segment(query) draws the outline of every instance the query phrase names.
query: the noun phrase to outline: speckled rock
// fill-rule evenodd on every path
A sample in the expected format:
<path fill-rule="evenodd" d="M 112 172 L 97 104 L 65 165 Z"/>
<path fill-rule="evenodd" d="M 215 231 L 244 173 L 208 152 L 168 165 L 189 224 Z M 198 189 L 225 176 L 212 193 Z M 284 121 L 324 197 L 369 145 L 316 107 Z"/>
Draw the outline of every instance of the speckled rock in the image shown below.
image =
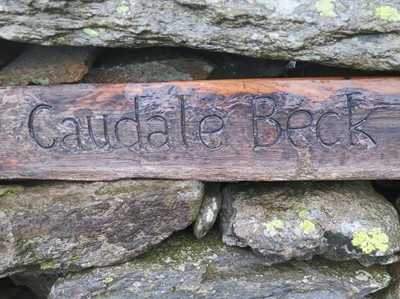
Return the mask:
<path fill-rule="evenodd" d="M 361 298 L 386 286 L 391 279 L 383 266 L 375 266 L 364 268 L 355 262 L 335 263 L 322 259 L 317 259 L 307 262 L 294 261 L 272 266 L 266 265 L 264 259 L 256 256 L 249 250 L 224 246 L 219 235 L 212 231 L 203 240 L 197 240 L 189 233 L 179 233 L 173 236 L 165 243 L 146 254 L 122 265 L 95 269 L 72 275 L 59 279 L 53 287 L 48 299 L 88 299 L 92 298 L 101 299 L 156 298 L 162 299 L 171 298 L 224 298 L 228 299 L 273 298 L 305 298 L 310 299 L 333 298 L 338 299 Z"/>
<path fill-rule="evenodd" d="M 221 187 L 219 183 L 206 183 L 205 188 L 205 192 L 203 201 L 202 206 L 198 215 L 196 221 L 193 225 L 194 235 L 199 239 L 204 237 L 214 224 L 217 218 L 222 204 Z"/>
<path fill-rule="evenodd" d="M 389 273 L 392 277 L 392 279 L 388 287 L 385 288 L 375 293 L 371 296 L 371 299 L 396 299 L 400 298 L 400 263 L 394 263 L 396 264 L 392 264 L 387 267 Z"/>
<path fill-rule="evenodd" d="M 86 83 L 112 83 L 135 82 L 153 82 L 181 80 L 199 80 L 206 79 L 214 69 L 213 64 L 202 58 L 191 55 L 186 55 L 172 49 L 169 52 L 164 49 L 145 49 L 130 52 L 119 50 L 109 51 L 100 58 L 89 72 L 82 80 Z"/>
<path fill-rule="evenodd" d="M 113 182 L 79 183 L 50 183 L 45 185 L 29 187 L 17 186 L 0 186 L 0 250 L 2 257 L 0 261 L 0 277 L 32 269 L 40 270 L 43 275 L 68 271 L 73 271 L 95 266 L 105 266 L 125 261 L 145 252 L 169 236 L 173 232 L 186 228 L 195 220 L 200 208 L 203 195 L 203 184 L 195 181 L 156 181 L 125 180 Z"/>
<path fill-rule="evenodd" d="M 288 60 L 303 60 L 370 70 L 400 70 L 400 2 L 388 0 L 296 0 L 284 0 L 280 1 L 262 0 L 249 1 L 245 0 L 230 1 L 226 0 L 177 0 L 165 1 L 131 0 L 120 1 L 114 0 L 92 1 L 84 0 L 45 0 L 41 1 L 23 0 L 16 1 L 0 0 L 0 38 L 49 45 L 90 45 L 114 47 L 175 46 L 234 53 L 257 57 Z"/>
<path fill-rule="evenodd" d="M 293 182 L 289 183 L 254 183 L 232 184 L 223 189 L 223 203 L 221 211 L 221 224 L 224 242 L 229 245 L 242 247 L 249 246 L 256 252 L 266 257 L 269 262 L 273 263 L 293 259 L 309 259 L 314 255 L 321 255 L 332 260 L 340 260 L 357 259 L 364 264 L 381 263 L 389 263 L 398 260 L 394 254 L 400 250 L 400 228 L 398 215 L 393 206 L 385 199 L 374 191 L 369 182 Z"/>
<path fill-rule="evenodd" d="M 30 85 L 28 84 L 41 85 L 71 83 L 79 81 L 88 71 L 99 51 L 92 47 L 70 47 L 66 46 L 60 47 L 29 46 L 18 58 L 9 64 L 0 71 L 0 85 L 7 86 Z"/>

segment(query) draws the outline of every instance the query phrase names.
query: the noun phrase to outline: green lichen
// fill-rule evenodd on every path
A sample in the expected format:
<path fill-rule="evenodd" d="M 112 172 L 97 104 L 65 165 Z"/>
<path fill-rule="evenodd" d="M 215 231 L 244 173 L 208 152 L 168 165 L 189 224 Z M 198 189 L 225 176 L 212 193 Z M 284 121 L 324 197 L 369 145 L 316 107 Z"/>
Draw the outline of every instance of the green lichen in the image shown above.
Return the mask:
<path fill-rule="evenodd" d="M 306 234 L 310 234 L 311 231 L 316 230 L 316 227 L 314 223 L 308 220 L 304 220 L 300 225 L 300 227 L 303 231 Z"/>
<path fill-rule="evenodd" d="M 322 16 L 331 17 L 336 17 L 337 15 L 334 9 L 335 9 L 335 7 L 334 2 L 337 0 L 318 0 L 315 5 L 315 7 L 320 15 Z"/>
<path fill-rule="evenodd" d="M 64 42 L 65 41 L 65 37 L 61 36 L 62 37 L 59 37 L 56 39 L 60 42 Z"/>
<path fill-rule="evenodd" d="M 17 186 L 7 186 L 0 188 L 0 198 L 11 197 L 15 196 L 23 191 L 23 187 Z"/>
<path fill-rule="evenodd" d="M 84 28 L 83 31 L 86 35 L 93 37 L 95 37 L 99 36 L 99 33 L 93 29 L 89 28 Z"/>
<path fill-rule="evenodd" d="M 283 227 L 284 226 L 284 222 L 283 221 L 278 219 L 273 219 L 275 220 L 269 221 L 266 225 L 266 230 L 269 231 L 273 230 L 274 229 L 279 229 Z"/>
<path fill-rule="evenodd" d="M 308 210 L 302 210 L 298 212 L 299 217 L 303 219 L 307 217 L 307 216 L 311 214 Z"/>
<path fill-rule="evenodd" d="M 375 10 L 375 15 L 382 19 L 382 20 L 395 21 L 400 21 L 400 12 L 395 8 L 390 6 L 384 5 L 379 5 Z"/>
<path fill-rule="evenodd" d="M 100 34 L 105 33 L 105 28 L 98 28 L 99 33 L 102 33 Z"/>
<path fill-rule="evenodd" d="M 120 14 L 121 14 L 128 12 L 130 10 L 129 6 L 123 5 L 116 7 L 116 11 Z"/>
<path fill-rule="evenodd" d="M 386 252 L 389 248 L 388 241 L 389 243 L 389 238 L 386 234 L 381 232 L 378 229 L 374 228 L 370 232 L 360 231 L 355 231 L 353 235 L 352 245 L 360 248 L 365 254 L 369 254 L 373 252 L 378 250 L 382 252 Z"/>
<path fill-rule="evenodd" d="M 103 282 L 106 283 L 111 283 L 114 279 L 112 277 L 108 277 L 104 279 Z"/>

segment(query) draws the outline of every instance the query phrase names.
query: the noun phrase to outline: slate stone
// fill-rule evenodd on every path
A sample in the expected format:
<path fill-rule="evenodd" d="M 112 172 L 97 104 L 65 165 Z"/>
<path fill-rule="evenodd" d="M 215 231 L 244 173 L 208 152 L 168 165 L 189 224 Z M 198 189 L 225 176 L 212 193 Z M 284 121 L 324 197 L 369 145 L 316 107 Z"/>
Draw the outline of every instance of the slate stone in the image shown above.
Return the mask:
<path fill-rule="evenodd" d="M 199 211 L 203 195 L 203 184 L 195 181 L 123 180 L 112 182 L 80 183 L 51 183 L 29 187 L 19 186 L 0 186 L 0 250 L 2 258 L 0 260 L 0 277 L 28 270 L 37 270 L 39 274 L 53 274 L 69 271 L 76 271 L 93 266 L 105 266 L 122 262 L 144 253 L 176 231 L 181 230 L 193 223 Z"/>
<path fill-rule="evenodd" d="M 376 263 L 392 263 L 398 259 L 394 254 L 400 250 L 400 232 L 399 217 L 394 207 L 384 198 L 373 190 L 370 182 L 301 182 L 279 183 L 252 183 L 232 184 L 223 189 L 223 204 L 221 210 L 221 226 L 223 233 L 223 240 L 227 245 L 244 247 L 249 246 L 256 252 L 264 256 L 272 263 L 293 259 L 306 260 L 315 255 L 321 255 L 332 260 L 342 260 L 357 259 L 364 264 L 369 265 Z"/>
<path fill-rule="evenodd" d="M 145 49 L 130 52 L 119 50 L 109 51 L 109 54 L 104 54 L 84 78 L 82 82 L 89 83 L 113 83 L 136 82 L 152 82 L 186 80 L 199 80 L 206 79 L 214 69 L 213 64 L 198 56 L 181 54 L 179 51 L 160 49 Z"/>
<path fill-rule="evenodd" d="M 60 47 L 48 47 L 31 45 L 19 57 L 5 67 L 0 72 L 0 85 L 9 86 L 42 85 L 68 83 L 78 82 L 88 71 L 97 55 L 98 51 L 92 47 L 70 47 L 66 46 Z"/>
<path fill-rule="evenodd" d="M 232 1 L 220 0 L 177 0 L 165 1 L 127 0 L 123 2 L 115 0 L 94 1 L 82 0 L 69 1 L 65 0 L 52 0 L 40 1 L 22 0 L 18 1 L 0 0 L 0 38 L 46 45 L 58 45 L 122 47 L 167 46 L 192 48 L 240 54 L 250 56 L 274 59 L 308 61 L 368 70 L 400 70 L 400 2 L 387 0 L 299 0 L 295 1 L 289 0 L 278 1 L 264 0 L 247 1 L 243 0 Z"/>
<path fill-rule="evenodd" d="M 189 232 L 175 234 L 164 243 L 148 253 L 122 265 L 93 269 L 59 279 L 52 288 L 49 299 L 81 299 L 85 298 L 108 299 L 149 298 L 211 298 L 247 299 L 254 298 L 283 298 L 310 299 L 333 298 L 337 299 L 352 298 L 363 298 L 367 295 L 385 287 L 390 282 L 390 277 L 383 266 L 375 266 L 364 268 L 354 261 L 344 262 L 332 262 L 319 258 L 307 262 L 293 261 L 268 267 L 264 258 L 255 256 L 250 250 L 225 246 L 222 242 L 220 235 L 212 230 L 204 239 L 198 240 Z"/>

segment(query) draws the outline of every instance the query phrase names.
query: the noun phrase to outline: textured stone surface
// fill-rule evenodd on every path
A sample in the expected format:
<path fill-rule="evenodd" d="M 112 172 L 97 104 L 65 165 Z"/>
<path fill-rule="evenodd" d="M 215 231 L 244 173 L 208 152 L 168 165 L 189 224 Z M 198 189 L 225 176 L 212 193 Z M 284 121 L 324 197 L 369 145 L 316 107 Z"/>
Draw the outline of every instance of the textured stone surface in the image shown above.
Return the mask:
<path fill-rule="evenodd" d="M 294 258 L 301 259 L 308 259 L 315 255 L 322 255 L 329 259 L 336 260 L 345 260 L 355 258 L 362 258 L 362 263 L 369 264 L 374 262 L 387 263 L 397 260 L 391 255 L 400 250 L 400 230 L 398 214 L 392 205 L 385 199 L 374 191 L 369 182 L 316 182 L 310 183 L 292 182 L 290 183 L 260 183 L 232 184 L 223 189 L 223 203 L 221 211 L 221 225 L 223 232 L 223 239 L 225 243 L 242 247 L 249 246 L 256 252 L 262 253 L 270 262 L 278 262 Z"/>
<path fill-rule="evenodd" d="M 198 238 L 204 237 L 214 224 L 217 218 L 222 204 L 221 187 L 219 183 L 207 183 L 205 186 L 205 192 L 203 201 L 201 209 L 196 221 L 193 225 L 194 235 Z"/>
<path fill-rule="evenodd" d="M 121 50 L 110 51 L 102 57 L 99 60 L 84 78 L 82 82 L 91 83 L 112 83 L 135 82 L 149 82 L 181 80 L 197 80 L 206 79 L 213 70 L 213 65 L 204 59 L 194 56 L 181 54 L 177 51 L 171 50 L 167 52 L 163 49 L 144 49 L 144 50 L 128 52 Z"/>
<path fill-rule="evenodd" d="M 40 186 L 27 187 L 17 186 L 0 186 L 0 251 L 2 255 L 0 262 L 0 277 L 30 269 L 40 269 L 43 274 L 60 272 L 64 270 L 72 271 L 94 266 L 104 266 L 125 261 L 146 251 L 169 236 L 172 232 L 186 228 L 197 218 L 203 195 L 203 184 L 195 181 L 145 181 L 123 180 L 125 181 L 86 183 L 56 183 Z"/>
<path fill-rule="evenodd" d="M 385 288 L 373 294 L 372 299 L 396 299 L 400 298 L 400 263 L 394 263 L 396 264 L 392 264 L 387 267 L 389 273 L 392 277 L 392 279 L 388 287 Z"/>
<path fill-rule="evenodd" d="M 242 54 L 257 57 L 267 57 L 275 59 L 312 61 L 326 64 L 348 66 L 361 69 L 390 70 L 400 70 L 400 3 L 388 0 L 319 0 L 275 1 L 257 0 L 253 1 L 203 0 L 177 0 L 165 1 L 127 0 L 123 2 L 114 0 L 95 1 L 79 0 L 50 0 L 40 1 L 22 0 L 16 1 L 0 0 L 0 37 L 5 39 L 52 45 L 91 45 L 116 47 L 169 46 L 180 46 Z"/>
<path fill-rule="evenodd" d="M 122 265 L 91 270 L 58 280 L 52 289 L 49 299 L 91 298 L 104 299 L 153 298 L 229 298 L 235 299 L 256 298 L 305 298 L 309 299 L 332 298 L 338 299 L 351 298 L 362 298 L 366 295 L 384 287 L 389 283 L 390 277 L 383 266 L 364 268 L 355 262 L 335 263 L 320 259 L 304 262 L 294 261 L 267 267 L 263 258 L 254 256 L 249 250 L 224 246 L 218 234 L 212 231 L 203 240 L 197 240 L 190 234 L 180 233 L 173 236 L 166 242 L 149 253 Z"/>
<path fill-rule="evenodd" d="M 33 84 L 38 85 L 42 85 L 66 83 L 71 83 L 79 81 L 87 73 L 95 58 L 98 51 L 94 48 L 90 47 L 70 47 L 66 46 L 60 47 L 29 46 L 19 57 L 0 71 L 0 85 L 8 86 Z"/>

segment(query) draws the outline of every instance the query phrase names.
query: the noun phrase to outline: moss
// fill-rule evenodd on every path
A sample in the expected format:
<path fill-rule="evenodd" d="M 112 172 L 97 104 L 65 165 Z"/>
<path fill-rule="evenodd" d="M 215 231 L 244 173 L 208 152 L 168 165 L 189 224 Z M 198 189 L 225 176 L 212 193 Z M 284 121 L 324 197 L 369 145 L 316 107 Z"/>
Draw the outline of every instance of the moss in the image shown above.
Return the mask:
<path fill-rule="evenodd" d="M 84 28 L 83 31 L 86 35 L 93 37 L 95 37 L 99 36 L 99 33 L 93 29 L 89 28 Z"/>
<path fill-rule="evenodd" d="M 334 9 L 335 9 L 335 5 L 334 4 L 335 0 L 318 0 L 315 5 L 315 7 L 320 15 L 322 16 L 331 17 L 336 17 L 337 15 Z"/>
<path fill-rule="evenodd" d="M 309 234 L 311 231 L 316 230 L 316 227 L 314 223 L 308 220 L 304 220 L 300 225 L 300 228 L 304 230 L 302 231 L 306 234 Z"/>
<path fill-rule="evenodd" d="M 303 219 L 307 217 L 307 216 L 311 214 L 308 210 L 302 210 L 298 212 L 299 217 Z"/>
<path fill-rule="evenodd" d="M 389 243 L 389 238 L 386 234 L 381 232 L 378 229 L 374 228 L 370 232 L 360 231 L 355 231 L 353 235 L 352 245 L 360 248 L 365 254 L 369 254 L 373 252 L 378 250 L 382 252 L 386 252 L 389 248 L 388 241 Z"/>
<path fill-rule="evenodd" d="M 129 6 L 123 5 L 116 7 L 116 11 L 120 14 L 121 14 L 128 12 L 130 10 Z"/>
<path fill-rule="evenodd" d="M 2 186 L 4 187 L 0 188 L 0 198 L 11 197 L 15 196 L 20 193 L 24 190 L 24 188 L 20 186 Z"/>
<path fill-rule="evenodd" d="M 273 219 L 275 220 L 269 221 L 266 225 L 266 230 L 269 231 L 273 230 L 274 229 L 279 229 L 283 227 L 284 226 L 284 222 L 283 221 L 278 219 Z"/>
<path fill-rule="evenodd" d="M 400 13 L 396 8 L 389 6 L 385 5 L 381 5 L 377 7 L 376 8 L 374 14 L 383 20 L 396 21 L 400 21 Z"/>

